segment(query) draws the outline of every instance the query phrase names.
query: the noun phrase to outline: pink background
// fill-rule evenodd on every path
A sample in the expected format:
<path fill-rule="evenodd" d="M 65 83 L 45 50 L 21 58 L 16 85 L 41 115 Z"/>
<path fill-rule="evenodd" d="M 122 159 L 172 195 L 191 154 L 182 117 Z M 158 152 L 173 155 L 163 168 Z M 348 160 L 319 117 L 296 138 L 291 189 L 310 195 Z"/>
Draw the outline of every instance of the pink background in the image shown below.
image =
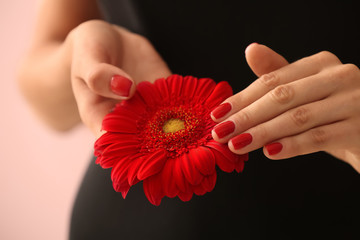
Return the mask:
<path fill-rule="evenodd" d="M 70 214 L 74 198 L 82 177 L 92 154 L 92 145 L 95 139 L 88 130 L 81 126 L 67 133 L 57 133 L 44 126 L 40 120 L 32 113 L 27 104 L 18 91 L 15 75 L 18 63 L 27 46 L 29 37 L 34 23 L 34 17 L 36 13 L 37 4 L 35 0 L 14 0 L 10 1 L 0 0 L 0 68 L 1 72 L 0 87 L 0 192 L 0 240 L 7 240 L 40 240 L 44 239 L 63 240 L 67 238 Z"/>

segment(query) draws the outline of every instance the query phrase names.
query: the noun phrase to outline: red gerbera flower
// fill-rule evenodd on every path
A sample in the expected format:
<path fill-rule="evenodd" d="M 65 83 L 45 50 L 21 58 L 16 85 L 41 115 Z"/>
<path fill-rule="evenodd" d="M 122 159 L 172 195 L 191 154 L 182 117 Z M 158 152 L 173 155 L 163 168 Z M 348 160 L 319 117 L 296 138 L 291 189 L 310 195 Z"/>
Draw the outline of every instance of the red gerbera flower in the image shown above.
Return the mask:
<path fill-rule="evenodd" d="M 231 152 L 226 145 L 214 141 L 211 136 L 211 131 L 215 124 L 210 117 L 210 112 L 233 93 L 228 82 L 221 82 L 217 84 L 212 80 L 207 78 L 198 79 L 190 76 L 184 77 L 177 75 L 173 75 L 165 79 L 157 79 L 154 84 L 147 82 L 142 82 L 137 87 L 137 91 L 133 97 L 116 105 L 115 109 L 104 118 L 102 128 L 107 132 L 96 141 L 95 146 L 96 163 L 105 168 L 112 168 L 111 176 L 114 189 L 119 192 L 125 198 L 131 186 L 142 180 L 145 194 L 152 204 L 159 205 L 164 196 L 172 198 L 177 196 L 184 201 L 190 200 L 193 194 L 202 195 L 213 190 L 216 180 L 216 174 L 215 165 L 225 172 L 242 171 L 248 155 L 237 155 Z"/>

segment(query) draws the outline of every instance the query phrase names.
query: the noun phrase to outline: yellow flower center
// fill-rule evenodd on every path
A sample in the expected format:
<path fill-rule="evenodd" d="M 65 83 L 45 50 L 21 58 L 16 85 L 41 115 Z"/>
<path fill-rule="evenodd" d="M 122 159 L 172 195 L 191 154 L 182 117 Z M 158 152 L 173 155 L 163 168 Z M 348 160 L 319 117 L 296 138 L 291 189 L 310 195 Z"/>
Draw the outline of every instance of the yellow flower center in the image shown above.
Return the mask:
<path fill-rule="evenodd" d="M 175 119 L 171 118 L 164 123 L 163 127 L 163 131 L 166 133 L 174 133 L 180 130 L 185 129 L 184 121 L 179 119 Z"/>

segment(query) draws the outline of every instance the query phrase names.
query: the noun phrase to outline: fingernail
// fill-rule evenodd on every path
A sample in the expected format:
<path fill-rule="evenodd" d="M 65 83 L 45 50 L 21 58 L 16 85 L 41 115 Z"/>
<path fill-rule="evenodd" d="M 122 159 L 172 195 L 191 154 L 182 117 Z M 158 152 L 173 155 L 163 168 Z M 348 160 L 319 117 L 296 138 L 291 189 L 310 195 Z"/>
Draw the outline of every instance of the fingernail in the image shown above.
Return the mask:
<path fill-rule="evenodd" d="M 235 124 L 231 121 L 228 121 L 221 123 L 214 127 L 214 130 L 216 134 L 220 139 L 232 133 L 235 129 Z"/>
<path fill-rule="evenodd" d="M 283 146 L 282 144 L 277 142 L 278 143 L 272 143 L 265 146 L 266 149 L 269 155 L 273 155 L 277 154 L 282 150 Z"/>
<path fill-rule="evenodd" d="M 250 44 L 246 47 L 245 52 L 245 56 L 246 54 L 246 53 L 250 46 L 259 44 L 256 42 L 254 42 Z"/>
<path fill-rule="evenodd" d="M 230 103 L 224 103 L 220 105 L 211 112 L 212 116 L 216 119 L 218 119 L 224 116 L 230 111 L 232 107 Z"/>
<path fill-rule="evenodd" d="M 123 76 L 118 75 L 114 75 L 111 80 L 110 83 L 110 87 L 112 91 L 113 92 L 118 95 L 124 97 L 128 97 L 130 93 L 130 92 L 133 82 L 127 78 Z"/>
<path fill-rule="evenodd" d="M 231 141 L 235 150 L 237 150 L 243 148 L 248 145 L 252 142 L 252 135 L 249 133 L 243 133 L 231 139 Z"/>

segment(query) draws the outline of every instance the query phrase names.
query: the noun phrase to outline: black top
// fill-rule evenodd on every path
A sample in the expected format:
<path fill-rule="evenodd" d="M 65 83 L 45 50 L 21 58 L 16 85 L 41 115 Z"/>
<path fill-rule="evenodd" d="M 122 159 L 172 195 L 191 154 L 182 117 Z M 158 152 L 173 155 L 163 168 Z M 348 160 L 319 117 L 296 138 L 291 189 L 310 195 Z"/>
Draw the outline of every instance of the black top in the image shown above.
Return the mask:
<path fill-rule="evenodd" d="M 251 239 L 311 237 L 338 237 L 342 239 L 351 239 L 358 235 L 360 223 L 360 175 L 348 165 L 322 152 L 281 161 L 272 161 L 263 156 L 262 150 L 251 152 L 242 174 L 219 172 L 215 189 L 201 197 L 195 196 L 188 203 L 175 199 L 164 198 L 160 206 L 156 207 L 150 204 L 144 194 L 140 183 L 131 188 L 126 200 L 113 190 L 109 170 L 103 170 L 92 161 L 80 189 L 74 207 L 70 236 L 71 239 L 205 239 Z M 303 3 L 290 1 L 286 4 L 276 5 L 271 1 L 260 1 L 160 0 L 154 1 L 132 0 L 102 0 L 101 5 L 109 21 L 124 26 L 149 38 L 174 73 L 199 77 L 209 77 L 217 81 L 227 80 L 232 85 L 234 92 L 238 92 L 250 84 L 256 78 L 247 65 L 244 56 L 244 50 L 249 43 L 254 42 L 266 44 L 291 61 L 325 50 L 333 52 L 345 63 L 350 62 L 360 66 L 360 44 L 358 10 L 355 6 L 355 1 L 348 1 Z"/>

